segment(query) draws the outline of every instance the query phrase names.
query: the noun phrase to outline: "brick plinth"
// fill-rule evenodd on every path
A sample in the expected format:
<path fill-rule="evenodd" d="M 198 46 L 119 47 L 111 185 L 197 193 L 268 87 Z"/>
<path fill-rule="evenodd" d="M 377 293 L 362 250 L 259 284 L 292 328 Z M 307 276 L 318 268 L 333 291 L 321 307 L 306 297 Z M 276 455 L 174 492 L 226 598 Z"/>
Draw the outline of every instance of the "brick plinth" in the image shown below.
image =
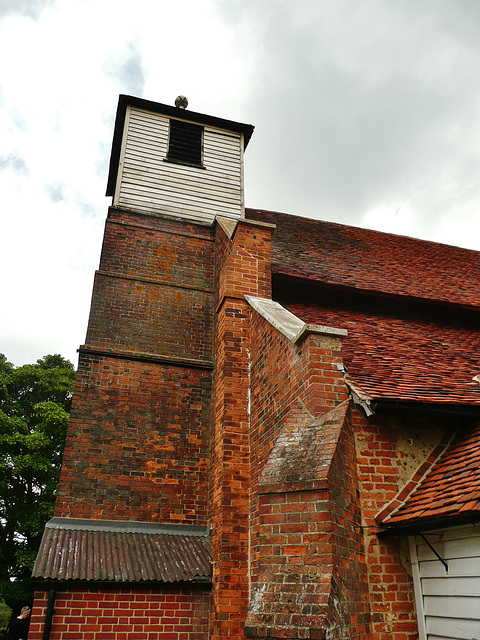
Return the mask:
<path fill-rule="evenodd" d="M 89 640 L 96 638 L 105 640 L 204 640 L 208 635 L 210 593 L 203 589 L 181 589 L 174 587 L 167 587 L 156 590 L 137 586 L 132 588 L 63 588 L 56 593 L 50 640 Z M 33 640 L 42 640 L 49 591 L 38 590 L 36 594 L 28 639 Z"/>

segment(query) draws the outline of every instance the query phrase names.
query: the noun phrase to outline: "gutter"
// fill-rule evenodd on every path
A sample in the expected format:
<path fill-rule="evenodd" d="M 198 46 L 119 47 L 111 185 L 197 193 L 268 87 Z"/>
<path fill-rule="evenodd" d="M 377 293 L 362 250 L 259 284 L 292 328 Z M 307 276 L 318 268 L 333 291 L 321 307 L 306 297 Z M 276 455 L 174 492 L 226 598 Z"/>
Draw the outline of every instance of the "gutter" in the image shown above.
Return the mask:
<path fill-rule="evenodd" d="M 480 522 L 480 513 L 472 513 L 468 515 L 454 516 L 453 517 L 426 521 L 414 523 L 408 523 L 401 525 L 392 525 L 376 533 L 379 539 L 386 539 L 397 536 L 420 534 L 435 530 L 442 529 L 471 524 L 473 526 Z"/>

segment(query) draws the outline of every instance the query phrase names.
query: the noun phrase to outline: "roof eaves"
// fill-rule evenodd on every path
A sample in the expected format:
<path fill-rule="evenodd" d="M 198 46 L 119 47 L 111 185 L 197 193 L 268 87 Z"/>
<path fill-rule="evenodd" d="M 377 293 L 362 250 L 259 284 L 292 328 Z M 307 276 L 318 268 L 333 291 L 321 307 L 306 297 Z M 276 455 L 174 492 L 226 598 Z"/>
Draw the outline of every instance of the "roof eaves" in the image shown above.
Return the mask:
<path fill-rule="evenodd" d="M 474 525 L 480 521 L 480 512 L 473 512 L 471 513 L 437 518 L 412 521 L 406 523 L 389 525 L 377 532 L 377 536 L 381 539 L 389 538 L 395 536 L 406 536 L 434 530 L 449 528 L 470 524 Z"/>
<path fill-rule="evenodd" d="M 375 409 L 394 409 L 397 411 L 412 411 L 435 414 L 436 413 L 463 416 L 478 417 L 480 413 L 480 405 L 467 401 L 461 401 L 457 399 L 440 401 L 437 397 L 434 399 L 423 397 L 417 399 L 410 397 L 381 396 L 372 394 L 371 399 L 374 404 Z"/>

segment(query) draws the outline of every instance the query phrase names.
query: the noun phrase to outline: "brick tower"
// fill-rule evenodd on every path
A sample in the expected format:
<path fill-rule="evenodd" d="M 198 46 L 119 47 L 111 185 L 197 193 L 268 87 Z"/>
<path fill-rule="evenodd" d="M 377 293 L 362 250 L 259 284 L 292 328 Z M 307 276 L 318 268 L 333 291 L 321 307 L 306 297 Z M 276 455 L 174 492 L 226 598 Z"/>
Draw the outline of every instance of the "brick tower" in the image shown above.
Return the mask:
<path fill-rule="evenodd" d="M 243 217 L 243 153 L 254 127 L 124 95 L 118 103 L 107 190 L 113 200 L 108 212 L 99 269 L 95 275 L 90 316 L 85 344 L 80 347 L 77 380 L 54 518 L 47 525 L 35 571 L 39 582 L 29 638 L 42 638 L 46 627 L 53 638 L 119 638 L 122 631 L 144 638 L 201 638 L 207 633 L 211 578 L 210 553 L 209 475 L 211 454 L 214 286 L 214 218 L 219 215 L 227 224 Z"/>

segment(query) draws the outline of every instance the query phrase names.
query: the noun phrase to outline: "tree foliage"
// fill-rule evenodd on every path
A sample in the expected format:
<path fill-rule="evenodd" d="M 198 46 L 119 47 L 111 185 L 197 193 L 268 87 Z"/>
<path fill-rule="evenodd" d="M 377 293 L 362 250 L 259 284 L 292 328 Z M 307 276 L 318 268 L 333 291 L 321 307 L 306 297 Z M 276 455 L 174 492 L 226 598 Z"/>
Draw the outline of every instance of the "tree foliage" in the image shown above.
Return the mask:
<path fill-rule="evenodd" d="M 16 367 L 9 363 L 4 355 L 0 353 L 0 594 L 10 606 L 23 605 L 31 599 L 31 589 L 30 576 L 46 522 L 52 515 L 62 459 L 75 376 L 74 366 L 59 355 L 50 355 L 38 360 L 36 364 Z"/>

